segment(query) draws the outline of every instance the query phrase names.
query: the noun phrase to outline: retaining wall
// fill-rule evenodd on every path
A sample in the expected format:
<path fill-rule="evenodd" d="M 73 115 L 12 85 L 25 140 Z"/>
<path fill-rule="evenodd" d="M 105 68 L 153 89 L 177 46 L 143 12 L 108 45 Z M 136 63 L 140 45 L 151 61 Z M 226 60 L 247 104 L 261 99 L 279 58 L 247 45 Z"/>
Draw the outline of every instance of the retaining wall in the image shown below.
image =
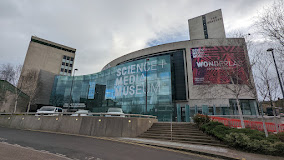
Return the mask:
<path fill-rule="evenodd" d="M 157 122 L 157 119 L 149 118 L 139 118 L 133 117 L 129 118 L 119 117 L 93 117 L 89 116 L 83 117 L 61 116 L 45 116 L 23 115 L 0 115 L 0 125 L 6 127 L 21 129 L 25 129 L 38 130 L 58 132 L 65 133 L 77 134 L 93 136 L 110 137 L 135 137 L 141 134 L 150 128 L 154 122 Z"/>

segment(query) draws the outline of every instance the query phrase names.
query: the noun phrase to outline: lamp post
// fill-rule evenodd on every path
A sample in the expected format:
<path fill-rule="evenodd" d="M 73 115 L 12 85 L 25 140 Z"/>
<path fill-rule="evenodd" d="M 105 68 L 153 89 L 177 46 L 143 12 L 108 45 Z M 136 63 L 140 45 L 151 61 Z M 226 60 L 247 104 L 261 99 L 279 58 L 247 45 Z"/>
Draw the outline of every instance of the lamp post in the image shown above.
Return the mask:
<path fill-rule="evenodd" d="M 273 51 L 273 48 L 269 48 L 268 50 L 267 48 L 267 52 L 270 52 L 271 50 L 272 55 L 276 70 L 279 82 L 280 85 L 283 98 L 284 98 L 284 93 L 283 88 L 279 74 L 275 59 Z"/>
<path fill-rule="evenodd" d="M 145 83 L 146 89 L 145 88 L 146 92 L 145 95 L 146 93 L 145 101 L 146 105 L 145 106 L 146 111 L 145 112 L 147 115 L 147 94 L 148 90 L 147 87 L 148 89 L 147 85 L 148 87 L 147 82 L 147 75 L 148 77 L 147 72 L 147 62 L 149 61 L 148 57 L 145 61 L 145 66 L 146 66 L 145 70 L 146 74 L 146 85 Z"/>
<path fill-rule="evenodd" d="M 282 84 L 284 84 L 283 75 L 283 73 L 281 73 Z M 283 96 L 283 98 L 284 98 L 284 97 Z"/>
<path fill-rule="evenodd" d="M 78 71 L 78 69 L 74 69 L 74 73 L 73 74 L 71 86 L 70 95 L 68 107 L 68 113 L 70 110 L 72 97 L 72 93 L 73 83 L 74 79 L 75 71 Z"/>

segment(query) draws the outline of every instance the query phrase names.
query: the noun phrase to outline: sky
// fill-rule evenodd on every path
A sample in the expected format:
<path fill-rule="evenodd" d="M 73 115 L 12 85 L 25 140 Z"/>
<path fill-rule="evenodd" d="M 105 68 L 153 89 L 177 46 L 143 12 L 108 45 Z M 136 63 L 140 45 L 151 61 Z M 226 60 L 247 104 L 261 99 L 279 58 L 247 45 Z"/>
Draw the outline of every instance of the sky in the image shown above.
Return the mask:
<path fill-rule="evenodd" d="M 30 40 L 32 35 L 77 49 L 74 68 L 78 68 L 76 75 L 92 74 L 98 72 L 109 62 L 121 56 L 131 52 L 152 46 L 179 41 L 189 40 L 188 20 L 215 10 L 222 9 L 225 28 L 227 35 L 235 31 L 252 32 L 251 26 L 257 16 L 265 6 L 274 2 L 270 0 L 166 0 L 83 0 L 81 1 L 74 0 L 0 0 L 0 65 L 10 63 L 14 65 L 23 64 Z"/>

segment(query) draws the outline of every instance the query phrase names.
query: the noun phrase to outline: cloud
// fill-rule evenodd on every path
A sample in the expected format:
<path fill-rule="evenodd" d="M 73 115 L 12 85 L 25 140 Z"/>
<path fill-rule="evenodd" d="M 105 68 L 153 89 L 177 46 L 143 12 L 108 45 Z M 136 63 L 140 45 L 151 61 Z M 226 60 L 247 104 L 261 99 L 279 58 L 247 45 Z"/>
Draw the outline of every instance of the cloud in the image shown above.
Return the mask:
<path fill-rule="evenodd" d="M 203 0 L 178 0 L 174 1 L 168 0 L 145 0 L 141 1 L 135 0 L 119 0 L 115 1 L 107 0 L 88 0 L 84 1 L 70 0 L 54 0 L 42 1 L 32 0 L 28 1 L 24 0 L 10 0 L 8 1 L 0 1 L 0 10 L 1 8 L 0 21 L 1 28 L 0 35 L 0 47 L 1 55 L 0 64 L 7 63 L 11 63 L 16 64 L 23 63 L 30 39 L 32 35 L 75 48 L 77 49 L 75 67 L 79 69 L 78 74 L 90 74 L 100 71 L 102 67 L 112 60 L 130 52 L 154 45 L 159 44 L 189 39 L 188 26 L 187 21 L 188 19 L 222 8 L 226 32 L 242 27 L 246 27 L 252 16 L 256 14 L 257 9 L 271 1 L 269 0 L 239 0 L 233 1 L 221 0 L 217 1 Z"/>

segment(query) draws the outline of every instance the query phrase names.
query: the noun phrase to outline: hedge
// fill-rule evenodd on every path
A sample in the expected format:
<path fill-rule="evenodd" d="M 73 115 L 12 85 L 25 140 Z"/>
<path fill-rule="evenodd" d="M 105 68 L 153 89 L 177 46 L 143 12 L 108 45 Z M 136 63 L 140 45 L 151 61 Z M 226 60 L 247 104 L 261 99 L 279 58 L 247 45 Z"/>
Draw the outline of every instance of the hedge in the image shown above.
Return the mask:
<path fill-rule="evenodd" d="M 249 152 L 264 154 L 276 155 L 279 156 L 284 156 L 284 132 L 276 134 L 278 135 L 270 134 L 267 138 L 264 133 L 260 131 L 247 128 L 243 129 L 230 128 L 226 126 L 219 122 L 209 121 L 208 123 L 207 117 L 202 115 L 197 115 L 192 119 L 197 120 L 197 124 L 200 129 L 201 130 L 206 133 L 216 138 L 237 149 Z"/>

